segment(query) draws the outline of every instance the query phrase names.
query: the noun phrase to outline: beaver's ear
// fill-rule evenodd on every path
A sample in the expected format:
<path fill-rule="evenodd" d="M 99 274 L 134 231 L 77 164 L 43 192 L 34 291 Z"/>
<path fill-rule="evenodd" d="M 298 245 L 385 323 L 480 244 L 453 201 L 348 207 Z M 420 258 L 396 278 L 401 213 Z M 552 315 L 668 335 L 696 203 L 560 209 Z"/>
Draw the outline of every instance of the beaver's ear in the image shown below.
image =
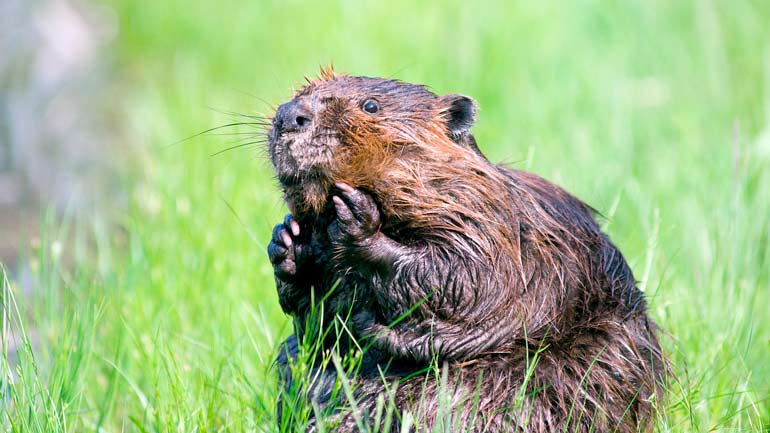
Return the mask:
<path fill-rule="evenodd" d="M 476 117 L 476 104 L 474 100 L 467 96 L 456 94 L 449 94 L 441 97 L 442 106 L 446 116 L 448 130 L 453 139 L 460 137 L 463 133 L 468 132 L 475 121 Z"/>

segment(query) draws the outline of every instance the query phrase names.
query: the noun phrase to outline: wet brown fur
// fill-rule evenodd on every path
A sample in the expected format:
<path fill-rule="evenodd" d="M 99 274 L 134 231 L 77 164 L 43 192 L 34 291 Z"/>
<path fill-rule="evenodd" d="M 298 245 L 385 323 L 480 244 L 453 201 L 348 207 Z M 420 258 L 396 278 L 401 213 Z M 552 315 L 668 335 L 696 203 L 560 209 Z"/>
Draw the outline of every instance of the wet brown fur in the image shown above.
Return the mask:
<path fill-rule="evenodd" d="M 597 225 L 589 207 L 562 189 L 534 175 L 490 163 L 472 144 L 471 134 L 457 138 L 447 128 L 451 97 L 438 97 L 418 86 L 400 96 L 403 100 L 383 99 L 383 116 L 370 116 L 351 102 L 367 97 L 371 89 L 352 78 L 323 69 L 320 78 L 310 81 L 295 97 L 319 97 L 325 102 L 315 127 L 339 142 L 327 166 L 311 181 L 300 179 L 283 184 L 287 202 L 298 220 L 315 222 L 330 212 L 329 198 L 336 182 L 345 182 L 374 196 L 382 216 L 382 232 L 421 255 L 414 269 L 402 265 L 390 278 L 414 279 L 418 284 L 394 284 L 386 290 L 373 289 L 373 309 L 386 324 L 419 303 L 417 310 L 392 329 L 380 325 L 378 343 L 385 346 L 383 359 L 395 358 L 417 370 L 427 364 L 426 352 L 438 358 L 447 370 L 452 406 L 458 415 L 454 429 L 470 426 L 472 431 L 638 431 L 649 428 L 665 365 L 653 323 L 647 315 L 645 302 L 623 257 Z M 413 411 L 428 428 L 438 422 L 438 378 L 425 374 L 399 381 L 396 402 L 400 409 Z M 385 390 L 378 375 L 357 378 L 362 410 L 373 410 L 377 394 Z M 447 342 L 427 351 L 396 348 L 403 337 L 431 346 L 437 338 Z M 355 431 L 352 415 L 340 415 L 337 420 L 342 431 Z M 526 383 L 527 370 L 537 355 L 533 377 Z M 425 264 L 437 263 L 435 270 L 416 269 Z M 382 79 L 386 86 L 405 84 Z M 422 404 L 410 399 L 425 394 Z M 473 400 L 478 390 L 481 400 Z"/>

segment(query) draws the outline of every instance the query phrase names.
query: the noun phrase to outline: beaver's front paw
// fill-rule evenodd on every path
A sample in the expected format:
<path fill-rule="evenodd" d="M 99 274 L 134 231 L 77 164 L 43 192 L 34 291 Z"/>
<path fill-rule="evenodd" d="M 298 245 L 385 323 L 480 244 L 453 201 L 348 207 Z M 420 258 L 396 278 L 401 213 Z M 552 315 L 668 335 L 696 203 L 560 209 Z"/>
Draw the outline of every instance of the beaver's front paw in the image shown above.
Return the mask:
<path fill-rule="evenodd" d="M 300 226 L 293 218 L 291 214 L 287 214 L 285 218 L 284 222 L 276 225 L 273 231 L 271 240 L 267 249 L 269 259 L 273 266 L 276 278 L 285 282 L 295 282 L 309 261 L 310 257 L 310 247 L 298 241 L 300 233 Z"/>
<path fill-rule="evenodd" d="M 367 194 L 344 183 L 338 183 L 337 187 L 341 193 L 332 197 L 336 210 L 337 218 L 328 226 L 328 236 L 336 250 L 341 253 L 351 252 L 356 253 L 366 249 L 376 242 L 380 234 L 380 213 L 373 198 Z"/>

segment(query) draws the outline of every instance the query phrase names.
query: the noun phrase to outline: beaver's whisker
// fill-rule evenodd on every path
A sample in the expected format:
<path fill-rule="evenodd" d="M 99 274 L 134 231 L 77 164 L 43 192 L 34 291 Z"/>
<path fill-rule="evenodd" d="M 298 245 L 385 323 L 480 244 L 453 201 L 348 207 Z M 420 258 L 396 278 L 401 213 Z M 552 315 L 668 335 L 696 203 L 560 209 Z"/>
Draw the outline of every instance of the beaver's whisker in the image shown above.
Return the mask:
<path fill-rule="evenodd" d="M 250 142 L 244 143 L 233 146 L 227 148 L 214 153 L 209 156 L 213 157 L 219 155 L 228 151 L 252 145 L 264 143 L 260 141 L 252 141 Z"/>
<path fill-rule="evenodd" d="M 171 147 L 193 139 L 203 135 L 205 135 L 218 130 L 230 127 L 243 126 L 259 126 L 263 127 L 267 125 L 255 122 L 235 122 L 210 128 L 177 141 L 169 144 L 164 147 Z"/>
<path fill-rule="evenodd" d="M 250 92 L 239 89 L 232 89 L 235 91 L 241 93 L 245 95 L 253 98 L 269 107 L 270 107 L 270 109 L 274 111 L 276 107 L 275 104 Z"/>
<path fill-rule="evenodd" d="M 218 109 L 207 105 L 207 108 L 218 113 L 234 117 L 241 117 L 254 120 L 264 121 L 268 123 L 271 122 L 271 117 L 254 114 L 248 114 L 227 110 Z"/>
<path fill-rule="evenodd" d="M 252 136 L 257 137 L 264 134 L 263 132 L 224 132 L 220 133 L 213 133 L 208 135 L 215 136 Z"/>

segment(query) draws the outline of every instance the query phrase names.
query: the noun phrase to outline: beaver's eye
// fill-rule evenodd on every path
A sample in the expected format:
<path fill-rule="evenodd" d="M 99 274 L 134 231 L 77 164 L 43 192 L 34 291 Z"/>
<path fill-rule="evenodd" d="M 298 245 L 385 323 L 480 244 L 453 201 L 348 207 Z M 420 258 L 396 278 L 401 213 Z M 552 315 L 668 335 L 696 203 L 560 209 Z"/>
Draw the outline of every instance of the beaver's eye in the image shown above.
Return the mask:
<path fill-rule="evenodd" d="M 380 107 L 379 105 L 375 100 L 371 99 L 367 99 L 362 105 L 362 109 L 366 112 L 371 114 L 375 114 L 380 111 Z"/>

